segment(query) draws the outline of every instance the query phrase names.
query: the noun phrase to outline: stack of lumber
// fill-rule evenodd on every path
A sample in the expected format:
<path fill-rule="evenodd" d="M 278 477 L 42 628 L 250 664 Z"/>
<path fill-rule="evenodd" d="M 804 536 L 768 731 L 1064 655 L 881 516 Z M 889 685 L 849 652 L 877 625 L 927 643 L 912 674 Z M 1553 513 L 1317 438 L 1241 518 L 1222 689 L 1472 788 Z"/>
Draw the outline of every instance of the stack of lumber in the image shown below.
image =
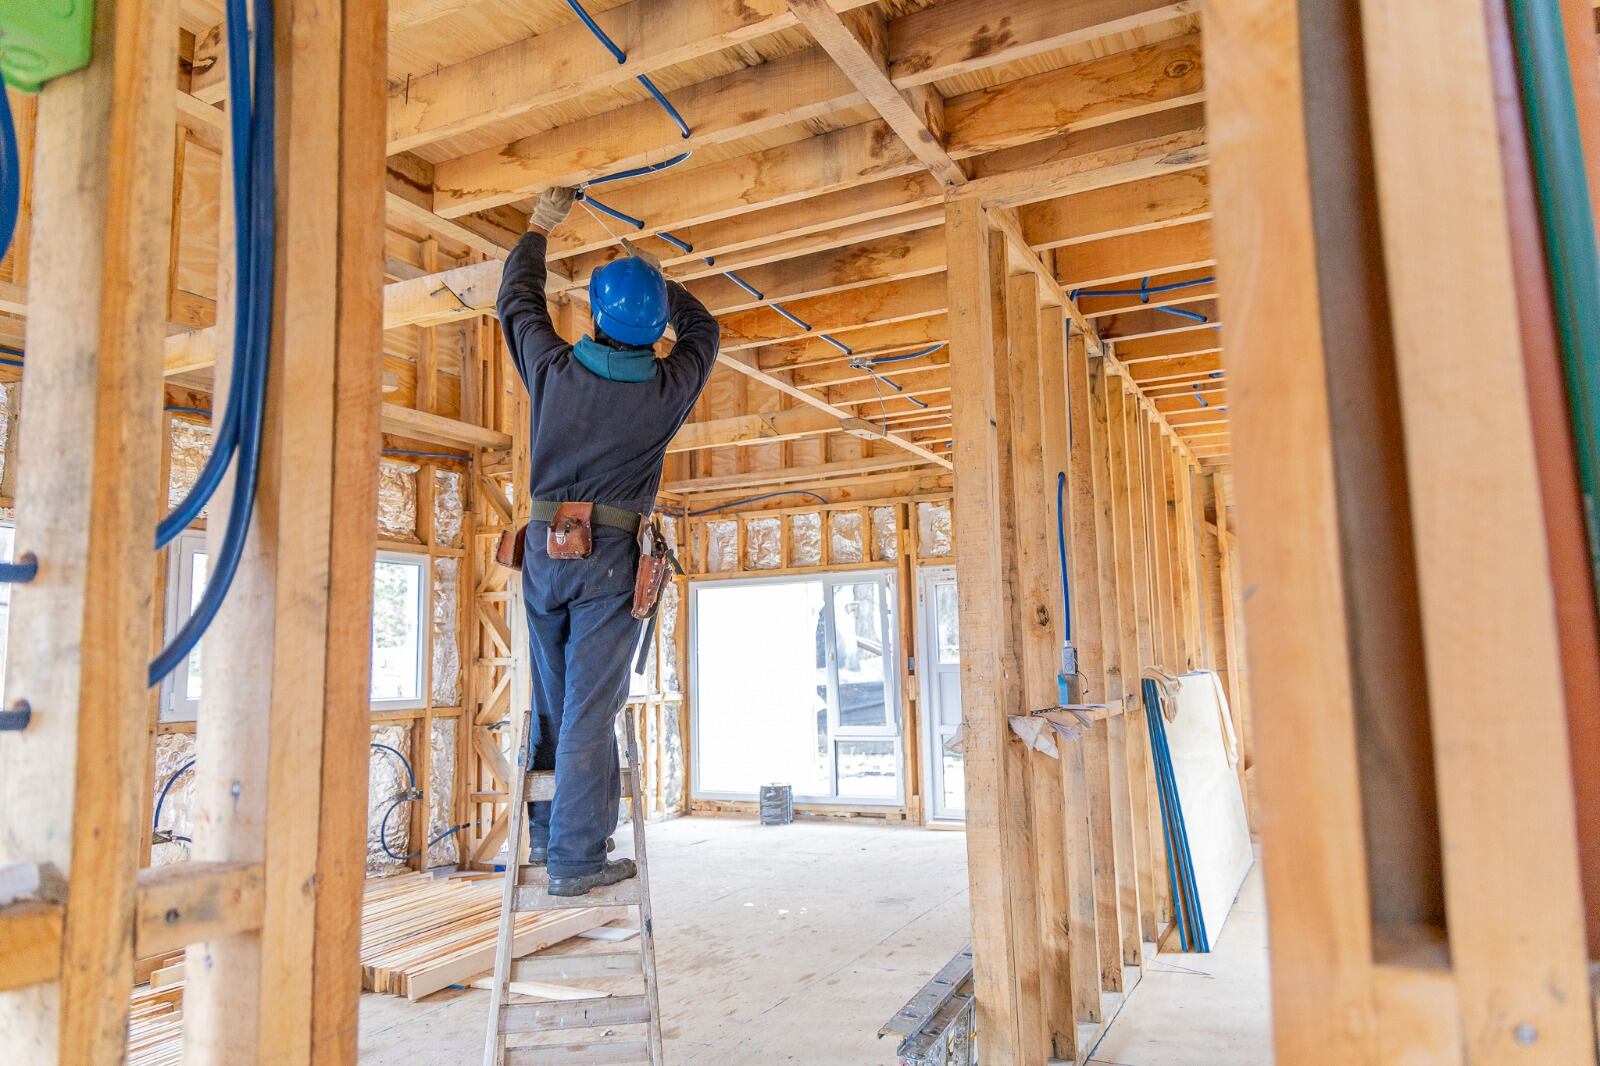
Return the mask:
<path fill-rule="evenodd" d="M 470 879 L 434 879 L 422 873 L 368 881 L 363 906 L 361 957 L 364 990 L 417 999 L 454 984 L 466 984 L 493 968 L 502 892 L 502 878 Z M 588 908 L 517 915 L 514 952 L 519 958 L 628 915 L 624 908 Z"/>
<path fill-rule="evenodd" d="M 363 905 L 360 957 L 364 990 L 417 999 L 452 985 L 469 983 L 493 969 L 503 882 L 501 875 L 437 879 L 422 873 L 368 880 Z M 154 961 L 150 981 L 133 989 L 127 1063 L 131 1066 L 177 1066 L 182 1060 L 183 953 Z M 627 908 L 609 907 L 522 914 L 516 918 L 515 951 L 519 958 L 630 915 Z"/>
<path fill-rule="evenodd" d="M 134 989 L 131 1005 L 127 1062 L 129 1066 L 180 1066 L 182 1059 L 182 1040 L 183 954 L 178 953 L 163 961 L 167 964 L 155 972 L 148 983 Z"/>

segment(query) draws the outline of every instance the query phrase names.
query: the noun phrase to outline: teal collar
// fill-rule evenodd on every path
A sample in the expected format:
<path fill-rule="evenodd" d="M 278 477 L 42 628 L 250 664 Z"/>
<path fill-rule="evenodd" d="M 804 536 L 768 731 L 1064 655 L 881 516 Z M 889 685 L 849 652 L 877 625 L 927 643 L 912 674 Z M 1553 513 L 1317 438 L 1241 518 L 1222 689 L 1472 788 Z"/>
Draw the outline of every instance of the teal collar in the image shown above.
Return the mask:
<path fill-rule="evenodd" d="M 654 380 L 658 374 L 657 361 L 652 348 L 613 348 L 598 342 L 588 335 L 584 335 L 574 347 L 574 355 L 582 365 L 596 375 L 606 380 L 637 383 Z"/>

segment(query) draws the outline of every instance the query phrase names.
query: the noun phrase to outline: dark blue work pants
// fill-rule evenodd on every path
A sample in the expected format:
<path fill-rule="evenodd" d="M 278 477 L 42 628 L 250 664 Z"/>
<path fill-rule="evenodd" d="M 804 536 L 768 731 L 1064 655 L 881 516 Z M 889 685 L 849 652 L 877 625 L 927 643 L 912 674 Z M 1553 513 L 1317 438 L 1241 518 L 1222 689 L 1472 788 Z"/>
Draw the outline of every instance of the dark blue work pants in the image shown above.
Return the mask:
<path fill-rule="evenodd" d="M 554 560 L 546 554 L 547 523 L 535 522 L 528 526 L 522 585 L 528 618 L 533 670 L 533 770 L 555 770 L 554 802 L 530 804 L 530 844 L 549 847 L 549 875 L 556 878 L 600 871 L 606 859 L 605 839 L 616 831 L 619 819 L 620 775 L 614 720 L 626 701 L 633 656 L 643 623 L 630 614 L 639 553 L 635 536 L 619 529 L 595 525 L 592 554 L 581 560 Z"/>

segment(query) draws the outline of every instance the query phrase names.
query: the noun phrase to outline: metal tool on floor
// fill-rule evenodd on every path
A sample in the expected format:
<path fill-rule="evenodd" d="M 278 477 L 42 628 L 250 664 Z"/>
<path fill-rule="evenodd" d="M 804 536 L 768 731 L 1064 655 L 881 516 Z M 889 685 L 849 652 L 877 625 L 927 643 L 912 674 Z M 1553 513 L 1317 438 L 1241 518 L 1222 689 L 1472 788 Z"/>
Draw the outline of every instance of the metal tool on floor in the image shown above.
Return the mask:
<path fill-rule="evenodd" d="M 520 803 L 510 811 L 507 835 L 507 862 L 483 1066 L 558 1066 L 595 1063 L 663 1065 L 663 1056 L 644 825 L 634 713 L 631 707 L 625 711 L 626 761 L 622 768 L 629 802 L 637 876 L 572 898 L 549 895 L 547 868 L 527 864 L 527 816 Z M 609 945 L 605 953 L 513 957 L 515 915 L 532 911 L 618 906 L 637 907 L 639 935 L 626 945 Z M 642 978 L 643 993 L 541 1001 L 518 997 L 511 985 L 520 981 L 556 982 L 633 976 Z M 534 803 L 553 799 L 554 773 L 528 770 L 526 758 L 517 758 L 511 795 Z M 512 615 L 515 656 L 515 690 L 525 695 L 531 692 L 526 618 L 514 605 Z M 531 711 L 524 709 L 513 751 L 521 751 L 530 733 Z M 558 1032 L 569 1039 L 559 1043 L 522 1043 L 513 1038 Z M 642 1027 L 643 1035 L 617 1035 L 618 1027 L 636 1032 Z"/>
<path fill-rule="evenodd" d="M 891 1036 L 899 1038 L 896 1054 L 897 1066 L 976 1066 L 978 1061 L 975 1037 L 975 1004 L 972 952 L 970 943 L 948 963 L 898 1012 L 879 1029 L 878 1037 Z"/>

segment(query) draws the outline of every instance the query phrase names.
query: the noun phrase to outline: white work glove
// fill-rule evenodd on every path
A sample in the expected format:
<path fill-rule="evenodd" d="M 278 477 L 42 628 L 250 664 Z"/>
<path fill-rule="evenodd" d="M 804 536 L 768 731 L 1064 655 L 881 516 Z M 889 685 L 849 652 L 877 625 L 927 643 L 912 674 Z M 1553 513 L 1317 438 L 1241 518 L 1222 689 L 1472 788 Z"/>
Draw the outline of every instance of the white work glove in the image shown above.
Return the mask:
<path fill-rule="evenodd" d="M 575 201 L 575 189 L 568 187 L 551 187 L 544 190 L 539 197 L 529 219 L 529 228 L 541 228 L 548 233 L 563 221 L 570 212 Z"/>

